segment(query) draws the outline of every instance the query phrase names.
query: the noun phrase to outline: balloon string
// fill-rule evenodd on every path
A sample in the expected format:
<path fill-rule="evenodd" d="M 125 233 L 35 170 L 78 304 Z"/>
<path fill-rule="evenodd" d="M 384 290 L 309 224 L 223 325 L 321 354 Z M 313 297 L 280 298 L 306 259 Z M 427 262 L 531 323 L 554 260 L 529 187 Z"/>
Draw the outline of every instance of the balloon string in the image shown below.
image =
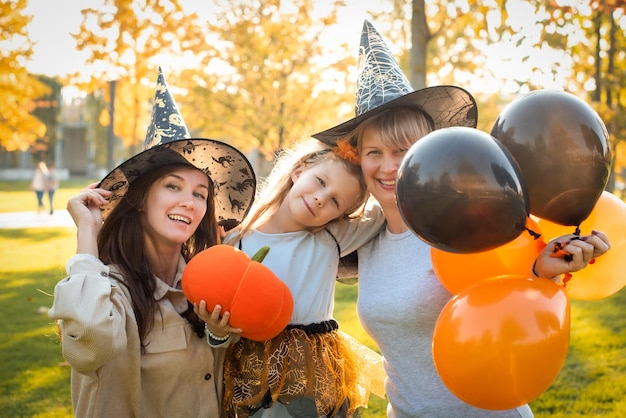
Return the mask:
<path fill-rule="evenodd" d="M 567 288 L 567 285 L 568 283 L 572 278 L 573 277 L 571 273 L 565 273 L 563 278 L 562 281 L 563 287 Z"/>
<path fill-rule="evenodd" d="M 535 240 L 539 239 L 541 236 L 541 234 L 537 232 L 530 229 L 530 228 L 527 227 L 525 228 L 528 232 L 534 239 Z"/>
<path fill-rule="evenodd" d="M 573 260 L 573 256 L 561 249 L 570 242 L 563 244 L 558 243 L 555 243 L 555 247 L 551 256 L 556 257 L 562 255 L 565 260 L 569 262 Z M 564 276 L 562 280 L 562 284 L 565 289 L 573 276 L 572 273 L 569 272 L 564 274 Z M 576 225 L 575 231 L 572 234 L 577 236 L 569 241 L 580 239 L 580 235 L 581 233 L 580 229 L 580 225 Z M 590 261 L 590 264 L 594 264 L 591 261 L 595 262 L 595 258 Z"/>
<path fill-rule="evenodd" d="M 557 258 L 563 258 L 565 261 L 570 262 L 573 260 L 573 256 L 571 254 L 564 250 L 564 247 L 569 244 L 571 240 L 565 243 L 555 242 L 553 247 L 552 254 L 550 254 L 550 257 Z"/>
<path fill-rule="evenodd" d="M 572 238 L 567 242 L 563 243 L 555 242 L 553 247 L 552 254 L 550 254 L 550 257 L 562 257 L 565 261 L 570 262 L 573 260 L 573 256 L 569 253 L 564 250 L 564 247 L 574 240 L 581 240 L 580 235 L 580 229 L 579 225 L 577 225 L 573 234 L 576 236 Z"/>

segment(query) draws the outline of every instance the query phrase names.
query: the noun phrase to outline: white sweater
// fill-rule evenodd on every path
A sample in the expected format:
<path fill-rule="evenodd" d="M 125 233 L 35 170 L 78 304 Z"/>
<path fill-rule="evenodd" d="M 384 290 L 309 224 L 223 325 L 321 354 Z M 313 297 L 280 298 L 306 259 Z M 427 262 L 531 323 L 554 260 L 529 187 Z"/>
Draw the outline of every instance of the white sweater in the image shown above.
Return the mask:
<path fill-rule="evenodd" d="M 317 232 L 301 231 L 270 234 L 254 231 L 244 236 L 242 240 L 233 244 L 237 248 L 241 245 L 241 249 L 251 257 L 263 246 L 269 246 L 270 250 L 262 263 L 273 271 L 290 289 L 294 302 L 294 309 L 290 323 L 304 325 L 326 321 L 332 318 L 334 305 L 335 284 L 339 260 L 338 245 L 343 256 L 355 250 L 375 236 L 383 227 L 385 220 L 380 207 L 375 205 L 359 220 L 333 222 L 327 226 L 328 231 L 322 230 Z M 231 243 L 231 237 L 226 237 L 225 242 Z"/>

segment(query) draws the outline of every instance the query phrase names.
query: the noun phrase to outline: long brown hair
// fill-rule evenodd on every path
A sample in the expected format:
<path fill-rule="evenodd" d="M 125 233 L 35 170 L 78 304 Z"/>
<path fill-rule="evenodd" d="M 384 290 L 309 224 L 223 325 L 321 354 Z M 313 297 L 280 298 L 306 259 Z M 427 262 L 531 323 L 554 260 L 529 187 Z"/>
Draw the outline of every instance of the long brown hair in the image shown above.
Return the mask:
<path fill-rule="evenodd" d="M 130 185 L 126 194 L 108 216 L 98 236 L 98 247 L 100 259 L 106 264 L 115 264 L 123 277 L 118 278 L 129 290 L 138 328 L 142 347 L 145 347 L 144 339 L 154 325 L 154 319 L 158 306 L 153 294 L 157 285 L 147 256 L 141 209 L 145 206 L 148 192 L 153 183 L 172 172 L 180 169 L 194 167 L 183 164 L 173 164 L 157 168 L 144 174 Z M 182 246 L 181 253 L 187 262 L 197 253 L 213 245 L 220 243 L 220 237 L 215 210 L 213 184 L 209 177 L 209 191 L 206 212 L 194 234 Z"/>

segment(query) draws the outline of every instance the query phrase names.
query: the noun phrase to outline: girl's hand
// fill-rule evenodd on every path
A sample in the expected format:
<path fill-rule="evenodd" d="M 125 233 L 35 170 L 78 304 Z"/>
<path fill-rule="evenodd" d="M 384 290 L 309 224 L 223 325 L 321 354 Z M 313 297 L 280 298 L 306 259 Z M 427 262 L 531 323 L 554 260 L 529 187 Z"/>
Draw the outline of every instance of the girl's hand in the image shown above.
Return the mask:
<path fill-rule="evenodd" d="M 534 271 L 539 277 L 552 278 L 566 273 L 578 271 L 584 268 L 594 259 L 604 254 L 610 249 L 610 245 L 608 237 L 603 233 L 599 231 L 592 231 L 591 235 L 584 236 L 570 235 L 565 235 L 554 239 L 549 242 L 539 255 L 535 262 Z"/>
<path fill-rule="evenodd" d="M 220 305 L 216 305 L 212 312 L 208 312 L 206 308 L 206 302 L 202 299 L 198 304 L 194 304 L 194 311 L 198 316 L 201 319 L 206 323 L 208 328 L 212 334 L 218 337 L 223 337 L 231 333 L 242 333 L 241 329 L 232 327 L 229 323 L 230 313 L 226 311 L 222 313 L 222 308 Z"/>

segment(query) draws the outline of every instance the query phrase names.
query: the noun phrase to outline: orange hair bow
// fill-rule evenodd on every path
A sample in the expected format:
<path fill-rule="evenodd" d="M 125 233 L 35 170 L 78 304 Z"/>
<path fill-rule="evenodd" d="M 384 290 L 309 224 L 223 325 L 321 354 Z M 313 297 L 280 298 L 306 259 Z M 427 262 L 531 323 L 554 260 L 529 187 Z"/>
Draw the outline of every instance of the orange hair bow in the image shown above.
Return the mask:
<path fill-rule="evenodd" d="M 349 138 L 342 138 L 337 140 L 337 143 L 333 150 L 334 153 L 341 158 L 346 160 L 356 165 L 360 165 L 360 158 L 357 151 L 356 147 L 352 146 Z"/>

